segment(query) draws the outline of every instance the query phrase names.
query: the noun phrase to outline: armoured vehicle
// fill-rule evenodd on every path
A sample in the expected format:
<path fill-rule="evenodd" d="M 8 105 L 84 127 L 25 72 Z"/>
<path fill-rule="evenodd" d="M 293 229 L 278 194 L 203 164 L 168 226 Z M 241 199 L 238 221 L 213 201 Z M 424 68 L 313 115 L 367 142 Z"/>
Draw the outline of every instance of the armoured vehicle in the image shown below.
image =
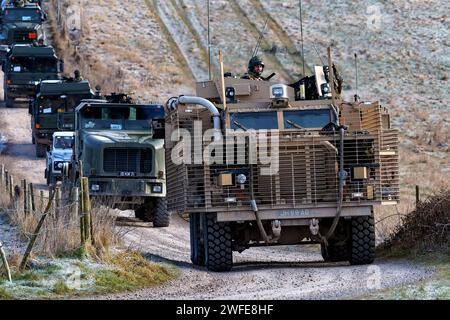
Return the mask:
<path fill-rule="evenodd" d="M 4 77 L 4 99 L 7 108 L 13 107 L 15 99 L 20 98 L 24 98 L 28 100 L 34 97 L 36 91 L 36 87 L 41 80 L 59 79 L 59 73 L 63 71 L 63 62 L 57 58 L 53 47 L 49 46 L 38 47 L 31 45 L 15 45 L 8 51 L 3 65 Z"/>
<path fill-rule="evenodd" d="M 166 209 L 165 151 L 164 147 L 165 113 L 164 106 L 155 104 L 134 104 L 126 95 L 114 94 L 105 100 L 83 100 L 75 110 L 75 143 L 73 160 L 69 176 L 72 185 L 77 184 L 80 176 L 88 177 L 91 196 L 110 206 L 125 209 L 134 209 L 137 218 L 147 221 L 152 221 L 154 227 L 167 227 L 170 222 L 170 217 Z"/>
<path fill-rule="evenodd" d="M 63 79 L 61 80 L 45 80 L 40 82 L 36 89 L 37 93 L 34 100 L 30 100 L 31 125 L 32 133 L 32 140 L 35 145 L 36 157 L 44 157 L 47 149 L 52 144 L 52 136 L 55 131 L 74 130 L 74 110 L 83 99 L 90 99 L 95 96 L 88 81 L 73 81 L 73 79 Z"/>
<path fill-rule="evenodd" d="M 368 264 L 374 261 L 375 251 L 374 206 L 396 204 L 399 198 L 398 132 L 390 127 L 388 110 L 376 102 L 345 102 L 336 95 L 333 76 L 327 66 L 317 66 L 313 75 L 290 85 L 271 82 L 240 79 L 230 77 L 197 83 L 197 97 L 181 96 L 167 101 L 168 115 L 166 119 L 166 146 L 168 197 L 168 210 L 190 215 L 191 257 L 193 264 L 204 266 L 213 271 L 229 271 L 233 265 L 233 251 L 241 252 L 250 247 L 283 245 L 320 244 L 324 261 L 348 261 L 352 264 Z"/>
<path fill-rule="evenodd" d="M 73 153 L 74 135 L 74 131 L 64 131 L 62 132 L 54 132 L 52 136 L 53 137 L 53 141 L 51 150 L 47 152 L 46 157 L 46 162 L 45 177 L 48 185 L 54 185 L 58 181 L 62 181 L 63 177 L 67 177 Z"/>
<path fill-rule="evenodd" d="M 31 44 L 41 40 L 45 41 L 45 33 L 42 25 L 47 19 L 45 12 L 40 7 L 38 3 L 28 3 L 22 6 L 16 6 L 12 3 L 10 4 L 4 4 L 0 13 L 0 45 L 2 45 L 1 51 L 5 52 L 8 46 L 11 46 L 15 44 Z"/>

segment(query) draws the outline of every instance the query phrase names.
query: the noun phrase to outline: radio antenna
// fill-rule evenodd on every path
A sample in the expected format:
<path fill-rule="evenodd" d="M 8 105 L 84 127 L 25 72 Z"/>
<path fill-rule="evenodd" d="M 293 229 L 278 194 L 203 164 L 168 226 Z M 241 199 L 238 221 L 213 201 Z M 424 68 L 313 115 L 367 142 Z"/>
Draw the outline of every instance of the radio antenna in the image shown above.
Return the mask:
<path fill-rule="evenodd" d="M 356 84 L 356 93 L 354 97 L 356 103 L 357 101 L 358 103 L 359 98 L 358 93 L 358 62 L 357 55 L 356 53 L 354 54 L 355 60 L 355 68 Z"/>
<path fill-rule="evenodd" d="M 210 81 L 212 77 L 211 68 L 211 47 L 210 28 L 210 0 L 207 0 L 207 36 L 208 54 L 208 65 L 209 79 Z"/>
<path fill-rule="evenodd" d="M 254 49 L 252 54 L 252 58 L 256 56 L 258 53 L 261 43 L 262 40 L 264 36 L 268 23 L 269 19 L 269 14 L 266 19 L 265 24 L 263 30 L 260 35 L 257 42 L 255 49 Z"/>
<path fill-rule="evenodd" d="M 305 77 L 306 76 L 305 71 L 305 56 L 304 47 L 303 28 L 303 24 L 302 5 L 302 0 L 299 0 L 300 16 L 301 37 L 301 52 L 302 56 L 303 72 L 303 77 Z"/>
<path fill-rule="evenodd" d="M 318 52 L 317 48 L 313 42 L 312 44 L 313 46 L 317 55 L 320 60 L 322 65 L 326 65 L 325 64 L 321 56 L 320 55 L 319 50 Z"/>

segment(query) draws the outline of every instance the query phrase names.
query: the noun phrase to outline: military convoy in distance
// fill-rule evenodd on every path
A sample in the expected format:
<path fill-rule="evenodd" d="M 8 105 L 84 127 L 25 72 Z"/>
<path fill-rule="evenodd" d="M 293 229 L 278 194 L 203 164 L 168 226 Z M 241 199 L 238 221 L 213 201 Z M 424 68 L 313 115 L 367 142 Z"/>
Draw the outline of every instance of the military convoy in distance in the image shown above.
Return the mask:
<path fill-rule="evenodd" d="M 74 185 L 78 185 L 80 176 L 89 177 L 90 196 L 110 206 L 123 209 L 134 209 L 137 217 L 145 221 L 152 221 L 155 227 L 167 227 L 170 222 L 170 216 L 166 209 L 166 181 L 165 176 L 164 131 L 165 111 L 162 105 L 149 105 L 135 104 L 126 95 L 114 94 L 103 100 L 83 100 L 75 111 L 75 136 L 74 153 L 69 175 L 69 188 Z"/>
<path fill-rule="evenodd" d="M 45 33 L 42 25 L 47 19 L 47 15 L 41 8 L 38 2 L 31 2 L 19 4 L 15 4 L 14 1 L 3 2 L 0 14 L 0 45 L 2 46 L 0 51 L 5 54 L 9 46 L 16 44 L 30 44 L 42 41 L 45 41 Z"/>
<path fill-rule="evenodd" d="M 205 81 L 197 83 L 197 97 L 182 96 L 169 100 L 167 105 L 170 110 L 166 122 L 168 210 L 190 214 L 191 259 L 194 264 L 204 266 L 213 271 L 229 271 L 233 264 L 233 251 L 241 252 L 250 247 L 274 245 L 321 244 L 323 258 L 327 261 L 348 261 L 352 264 L 367 264 L 373 262 L 375 253 L 374 206 L 396 204 L 399 198 L 398 145 L 398 133 L 390 127 L 388 111 L 377 102 L 345 102 L 336 96 L 333 76 L 328 67 L 316 66 L 314 76 L 305 78 L 292 85 L 227 77 L 222 80 Z M 202 155 L 211 155 L 212 160 L 201 159 Z M 177 158 L 176 162 L 171 161 L 171 156 Z M 201 162 L 194 161 L 200 155 Z"/>
<path fill-rule="evenodd" d="M 4 80 L 4 99 L 6 107 L 10 108 L 14 106 L 15 99 L 21 98 L 28 99 L 33 98 L 36 92 L 36 88 L 40 81 L 59 78 L 59 74 L 63 71 L 64 65 L 63 61 L 58 59 L 56 55 L 53 47 L 49 46 L 19 45 L 14 45 L 7 53 L 3 64 Z"/>
<path fill-rule="evenodd" d="M 83 99 L 90 99 L 95 97 L 88 80 L 76 81 L 72 78 L 58 80 L 46 80 L 39 83 L 36 89 L 36 93 L 34 100 L 30 100 L 31 127 L 32 131 L 32 140 L 35 145 L 36 153 L 36 157 L 44 157 L 52 142 L 53 133 L 57 131 L 69 131 L 74 130 L 74 110 Z"/>

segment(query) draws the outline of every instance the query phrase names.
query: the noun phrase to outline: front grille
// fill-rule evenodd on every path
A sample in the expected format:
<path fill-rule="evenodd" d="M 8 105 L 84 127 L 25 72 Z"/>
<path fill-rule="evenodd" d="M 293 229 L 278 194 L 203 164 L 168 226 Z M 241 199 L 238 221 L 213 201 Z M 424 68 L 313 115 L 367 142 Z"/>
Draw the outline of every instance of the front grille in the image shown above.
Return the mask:
<path fill-rule="evenodd" d="M 35 31 L 21 30 L 15 30 L 13 36 L 14 42 L 17 43 L 29 43 L 33 41 L 30 39 L 29 38 L 29 33 L 35 33 Z"/>
<path fill-rule="evenodd" d="M 126 172 L 141 173 L 146 174 L 151 173 L 152 169 L 152 149 L 127 149 L 113 148 L 109 148 L 104 150 L 103 165 L 104 171 L 107 172 L 116 174 L 120 172 Z"/>

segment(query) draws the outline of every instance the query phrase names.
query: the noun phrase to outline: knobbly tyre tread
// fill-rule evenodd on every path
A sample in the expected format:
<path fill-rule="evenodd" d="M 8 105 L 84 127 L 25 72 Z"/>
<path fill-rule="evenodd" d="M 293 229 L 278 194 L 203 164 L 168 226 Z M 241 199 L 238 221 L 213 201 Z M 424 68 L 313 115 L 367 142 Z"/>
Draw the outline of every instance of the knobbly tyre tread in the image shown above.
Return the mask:
<path fill-rule="evenodd" d="M 349 235 L 348 221 L 341 218 L 339 223 L 332 237 L 328 240 L 328 244 L 327 249 L 322 243 L 321 247 L 321 251 L 323 259 L 327 262 L 336 262 L 349 261 L 350 257 L 349 239 L 351 238 Z"/>
<path fill-rule="evenodd" d="M 215 214 L 207 214 L 205 217 L 205 230 L 204 234 L 205 244 L 205 264 L 208 270 L 216 272 L 223 272 L 230 271 L 233 265 L 232 242 L 232 238 L 231 227 L 229 223 L 217 222 Z"/>
<path fill-rule="evenodd" d="M 373 263 L 375 259 L 375 229 L 374 218 L 370 216 L 362 216 L 356 217 L 351 219 L 352 229 L 351 251 L 350 262 L 353 265 L 361 265 Z"/>
<path fill-rule="evenodd" d="M 167 202 L 166 198 L 156 198 L 154 206 L 152 209 L 153 211 L 153 226 L 156 228 L 164 227 L 168 227 L 170 225 L 171 215 L 169 211 L 167 209 Z"/>
<path fill-rule="evenodd" d="M 190 242 L 191 256 L 191 260 L 194 265 L 201 266 L 205 266 L 205 248 L 203 238 L 203 233 L 201 227 L 200 229 L 202 218 L 202 214 L 198 213 L 190 213 L 189 217 L 190 229 Z"/>

